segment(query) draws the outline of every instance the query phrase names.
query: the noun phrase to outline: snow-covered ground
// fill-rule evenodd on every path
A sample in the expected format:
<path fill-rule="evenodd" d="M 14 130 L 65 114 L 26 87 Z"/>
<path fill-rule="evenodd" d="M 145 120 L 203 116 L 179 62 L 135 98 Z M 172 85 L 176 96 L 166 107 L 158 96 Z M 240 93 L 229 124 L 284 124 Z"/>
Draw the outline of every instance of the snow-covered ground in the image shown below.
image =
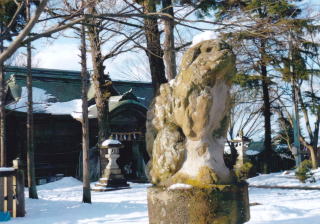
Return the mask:
<path fill-rule="evenodd" d="M 38 186 L 38 192 L 39 200 L 26 199 L 26 205 L 27 213 L 26 217 L 12 219 L 6 223 L 13 224 L 134 224 L 148 224 L 146 193 L 147 184 L 136 184 L 130 183 L 131 189 L 107 192 L 92 192 L 92 204 L 85 204 L 81 203 L 82 193 L 82 182 L 70 177 L 66 177 L 58 181 L 43 185 Z M 304 223 L 316 224 L 320 223 L 320 190 L 293 190 L 249 188 L 250 203 L 258 204 L 250 207 L 251 219 L 247 224 L 306 224 Z M 320 186 L 320 169 L 315 173 L 317 183 L 313 184 L 301 184 L 294 178 L 292 173 L 287 174 L 279 173 L 264 175 L 249 179 L 249 184 L 261 185 L 310 186 Z"/>
<path fill-rule="evenodd" d="M 11 219 L 7 224 L 94 224 L 100 224 L 104 223 L 113 224 L 141 224 L 148 223 L 146 196 L 146 192 L 147 184 L 136 184 L 130 183 L 131 189 L 107 192 L 92 192 L 92 204 L 81 203 L 82 197 L 82 182 L 79 181 L 71 177 L 66 177 L 61 180 L 43 185 L 37 186 L 39 200 L 31 199 L 26 198 L 26 209 L 27 213 L 26 217 Z"/>
<path fill-rule="evenodd" d="M 278 186 L 299 187 L 313 187 L 319 188 L 320 186 L 320 167 L 316 170 L 312 171 L 314 179 L 315 182 L 311 181 L 311 184 L 309 179 L 304 183 L 301 182 L 296 179 L 294 171 L 288 171 L 275 173 L 267 174 L 262 174 L 258 176 L 249 179 L 248 182 L 251 185 L 257 185 Z M 320 224 L 320 219 L 319 222 Z"/>

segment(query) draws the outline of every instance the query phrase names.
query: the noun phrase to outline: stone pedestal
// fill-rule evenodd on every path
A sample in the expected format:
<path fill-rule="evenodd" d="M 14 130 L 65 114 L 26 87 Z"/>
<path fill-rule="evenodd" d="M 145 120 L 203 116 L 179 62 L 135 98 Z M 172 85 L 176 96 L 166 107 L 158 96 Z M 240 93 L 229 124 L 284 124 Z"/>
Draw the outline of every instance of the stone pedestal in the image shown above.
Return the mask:
<path fill-rule="evenodd" d="M 148 190 L 148 200 L 149 222 L 151 224 L 238 224 L 246 222 L 250 219 L 249 209 L 248 186 L 246 182 L 234 185 L 216 185 L 206 188 L 198 188 L 194 187 L 181 189 L 181 188 L 174 189 L 157 187 L 150 187 Z"/>
<path fill-rule="evenodd" d="M 115 140 L 106 140 L 102 145 L 103 148 L 107 148 L 108 152 L 105 157 L 109 160 L 108 161 L 106 168 L 103 170 L 102 175 L 98 182 L 93 189 L 95 191 L 106 191 L 124 189 L 129 188 L 129 184 L 128 184 L 117 163 L 117 159 L 120 157 L 119 150 L 122 146 L 122 145 L 119 141 Z"/>

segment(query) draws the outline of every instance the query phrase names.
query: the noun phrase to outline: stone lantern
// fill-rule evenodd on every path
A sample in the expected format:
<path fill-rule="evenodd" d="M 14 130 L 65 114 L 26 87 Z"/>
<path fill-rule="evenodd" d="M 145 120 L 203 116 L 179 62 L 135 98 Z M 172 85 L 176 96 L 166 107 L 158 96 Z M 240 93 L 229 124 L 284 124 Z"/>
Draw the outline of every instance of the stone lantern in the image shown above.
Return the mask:
<path fill-rule="evenodd" d="M 231 141 L 235 143 L 235 144 L 238 155 L 237 160 L 235 166 L 235 168 L 239 168 L 247 161 L 247 157 L 246 152 L 248 148 L 249 144 L 251 141 L 250 139 L 246 137 L 241 134 L 234 140 Z"/>
<path fill-rule="evenodd" d="M 105 157 L 109 160 L 105 168 L 102 173 L 102 175 L 99 181 L 93 189 L 95 191 L 105 191 L 122 189 L 129 188 L 129 184 L 128 184 L 117 163 L 117 160 L 120 156 L 119 149 L 123 147 L 123 146 L 120 141 L 111 139 L 108 139 L 103 142 L 101 146 L 101 150 L 107 150 L 107 153 Z"/>

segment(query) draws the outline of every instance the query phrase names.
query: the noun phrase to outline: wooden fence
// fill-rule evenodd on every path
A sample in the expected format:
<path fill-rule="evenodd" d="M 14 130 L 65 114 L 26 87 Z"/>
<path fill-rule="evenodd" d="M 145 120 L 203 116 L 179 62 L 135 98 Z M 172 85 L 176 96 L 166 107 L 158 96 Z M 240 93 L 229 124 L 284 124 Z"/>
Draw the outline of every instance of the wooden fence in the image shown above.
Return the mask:
<path fill-rule="evenodd" d="M 25 216 L 25 209 L 24 186 L 24 175 L 23 170 L 19 168 L 18 160 L 15 160 L 13 168 L 0 168 L 0 211 L 5 212 L 10 212 L 11 217 L 21 217 Z"/>

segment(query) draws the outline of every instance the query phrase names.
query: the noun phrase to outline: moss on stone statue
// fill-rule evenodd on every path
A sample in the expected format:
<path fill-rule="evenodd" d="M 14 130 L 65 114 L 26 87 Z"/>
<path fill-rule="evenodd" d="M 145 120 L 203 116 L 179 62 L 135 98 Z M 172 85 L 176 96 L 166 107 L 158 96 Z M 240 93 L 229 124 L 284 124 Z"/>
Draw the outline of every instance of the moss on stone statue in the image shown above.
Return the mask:
<path fill-rule="evenodd" d="M 215 186 L 215 184 L 219 182 L 218 177 L 213 170 L 208 167 L 205 166 L 200 168 L 197 176 L 195 177 L 191 177 L 187 175 L 181 173 L 177 174 L 169 181 L 164 183 L 165 186 L 168 186 L 172 184 L 179 183 L 184 183 L 190 185 L 194 187 L 205 188 L 210 188 L 214 186 Z"/>
<path fill-rule="evenodd" d="M 197 179 L 201 180 L 203 183 L 208 184 L 218 183 L 218 178 L 215 172 L 210 168 L 205 166 L 206 167 L 203 167 L 199 170 Z"/>
<path fill-rule="evenodd" d="M 148 189 L 148 200 L 150 224 L 168 223 L 181 224 L 238 224 L 247 221 L 249 218 L 247 184 L 242 184 L 228 185 L 215 185 L 209 188 L 201 188 L 197 187 L 182 189 L 167 190 L 159 187 L 153 187 Z"/>

